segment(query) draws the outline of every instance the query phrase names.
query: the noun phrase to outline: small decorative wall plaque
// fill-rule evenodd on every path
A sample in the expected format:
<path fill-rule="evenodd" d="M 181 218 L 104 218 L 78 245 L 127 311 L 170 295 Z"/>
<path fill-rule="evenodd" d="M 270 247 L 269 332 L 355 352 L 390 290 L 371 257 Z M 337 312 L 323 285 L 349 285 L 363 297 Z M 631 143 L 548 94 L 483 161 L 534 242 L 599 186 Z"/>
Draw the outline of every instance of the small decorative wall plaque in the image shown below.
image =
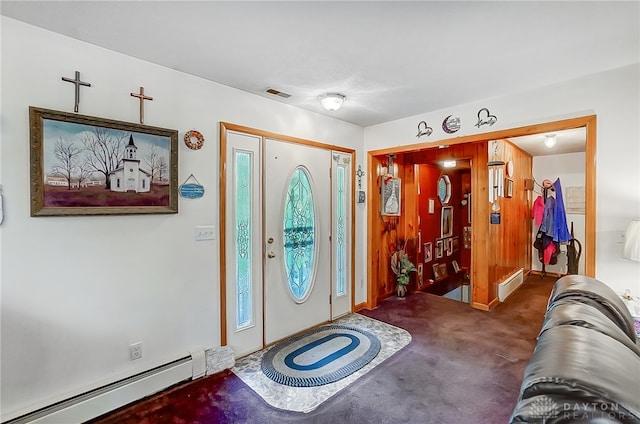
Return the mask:
<path fill-rule="evenodd" d="M 427 121 L 420 121 L 418 124 L 418 132 L 416 136 L 418 138 L 419 138 L 423 136 L 429 136 L 432 134 L 433 130 L 431 127 L 430 128 L 426 122 Z"/>
<path fill-rule="evenodd" d="M 380 198 L 381 202 L 381 216 L 400 216 L 401 181 L 399 178 L 387 177 L 381 177 L 381 194 Z"/>
<path fill-rule="evenodd" d="M 483 125 L 487 125 L 491 126 L 497 122 L 497 117 L 494 115 L 490 114 L 489 110 L 487 108 L 483 108 L 478 111 L 477 118 L 478 116 L 478 122 L 474 125 L 478 128 Z"/>
<path fill-rule="evenodd" d="M 190 174 L 186 181 L 179 187 L 179 192 L 180 196 L 184 198 L 195 199 L 203 197 L 205 191 L 204 187 L 200 184 L 193 174 Z"/>
<path fill-rule="evenodd" d="M 449 134 L 452 134 L 458 131 L 461 127 L 461 119 L 452 115 L 448 115 L 444 120 L 442 124 L 443 131 Z"/>

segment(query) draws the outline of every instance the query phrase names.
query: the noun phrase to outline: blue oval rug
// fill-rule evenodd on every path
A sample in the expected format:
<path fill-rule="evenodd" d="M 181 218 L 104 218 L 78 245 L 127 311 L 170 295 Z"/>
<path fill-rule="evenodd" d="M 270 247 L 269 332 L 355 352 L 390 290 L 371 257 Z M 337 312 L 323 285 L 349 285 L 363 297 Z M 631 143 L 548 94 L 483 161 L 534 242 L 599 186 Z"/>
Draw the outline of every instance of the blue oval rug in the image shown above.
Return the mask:
<path fill-rule="evenodd" d="M 380 342 L 376 336 L 364 330 L 355 327 L 339 325 L 326 325 L 309 331 L 282 341 L 267 351 L 262 359 L 261 366 L 263 373 L 268 377 L 278 383 L 296 387 L 310 387 L 328 384 L 344 378 L 363 367 L 374 359 L 380 350 Z"/>

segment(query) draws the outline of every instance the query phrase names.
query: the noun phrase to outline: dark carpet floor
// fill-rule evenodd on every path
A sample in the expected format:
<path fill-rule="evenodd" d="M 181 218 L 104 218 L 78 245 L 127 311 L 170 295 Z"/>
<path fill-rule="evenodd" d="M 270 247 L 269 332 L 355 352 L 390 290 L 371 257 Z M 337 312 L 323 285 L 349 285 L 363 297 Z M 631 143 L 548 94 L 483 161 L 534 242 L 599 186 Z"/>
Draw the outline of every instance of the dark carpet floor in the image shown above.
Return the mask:
<path fill-rule="evenodd" d="M 231 372 L 227 371 L 178 386 L 92 421 L 92 424 L 129 424 L 290 423 L 345 424 L 349 423 L 394 424 L 405 423 L 490 424 L 507 423 L 516 402 L 525 365 L 532 353 L 554 279 L 531 276 L 513 295 L 489 312 L 474 310 L 467 304 L 426 293 L 411 294 L 405 300 L 387 299 L 375 310 L 365 310 L 362 314 L 408 330 L 414 338 L 409 345 L 308 414 L 277 410 L 266 403 Z"/>

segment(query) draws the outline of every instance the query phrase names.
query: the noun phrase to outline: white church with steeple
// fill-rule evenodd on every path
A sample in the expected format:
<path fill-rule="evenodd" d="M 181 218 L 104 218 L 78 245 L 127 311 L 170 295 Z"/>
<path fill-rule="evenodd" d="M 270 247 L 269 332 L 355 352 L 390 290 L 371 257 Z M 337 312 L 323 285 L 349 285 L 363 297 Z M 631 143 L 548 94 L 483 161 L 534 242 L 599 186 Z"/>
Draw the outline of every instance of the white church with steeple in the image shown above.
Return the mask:
<path fill-rule="evenodd" d="M 137 147 L 134 143 L 133 139 L 133 135 L 130 135 L 130 139 L 125 149 L 122 165 L 118 168 L 110 173 L 110 187 L 112 191 L 123 192 L 131 191 L 140 192 L 146 192 L 150 191 L 151 181 L 151 174 L 140 168 L 140 161 L 137 157 Z"/>

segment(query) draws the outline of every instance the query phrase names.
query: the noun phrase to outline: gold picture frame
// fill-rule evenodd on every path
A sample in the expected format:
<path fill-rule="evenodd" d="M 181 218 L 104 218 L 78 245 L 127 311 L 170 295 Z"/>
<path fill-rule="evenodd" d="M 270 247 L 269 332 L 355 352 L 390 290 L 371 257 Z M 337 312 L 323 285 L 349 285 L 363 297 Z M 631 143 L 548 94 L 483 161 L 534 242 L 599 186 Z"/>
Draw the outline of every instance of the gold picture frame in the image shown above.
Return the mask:
<path fill-rule="evenodd" d="M 40 108 L 31 106 L 29 110 L 30 122 L 30 174 L 31 216 L 113 215 L 122 214 L 172 214 L 178 212 L 178 131 Z"/>

